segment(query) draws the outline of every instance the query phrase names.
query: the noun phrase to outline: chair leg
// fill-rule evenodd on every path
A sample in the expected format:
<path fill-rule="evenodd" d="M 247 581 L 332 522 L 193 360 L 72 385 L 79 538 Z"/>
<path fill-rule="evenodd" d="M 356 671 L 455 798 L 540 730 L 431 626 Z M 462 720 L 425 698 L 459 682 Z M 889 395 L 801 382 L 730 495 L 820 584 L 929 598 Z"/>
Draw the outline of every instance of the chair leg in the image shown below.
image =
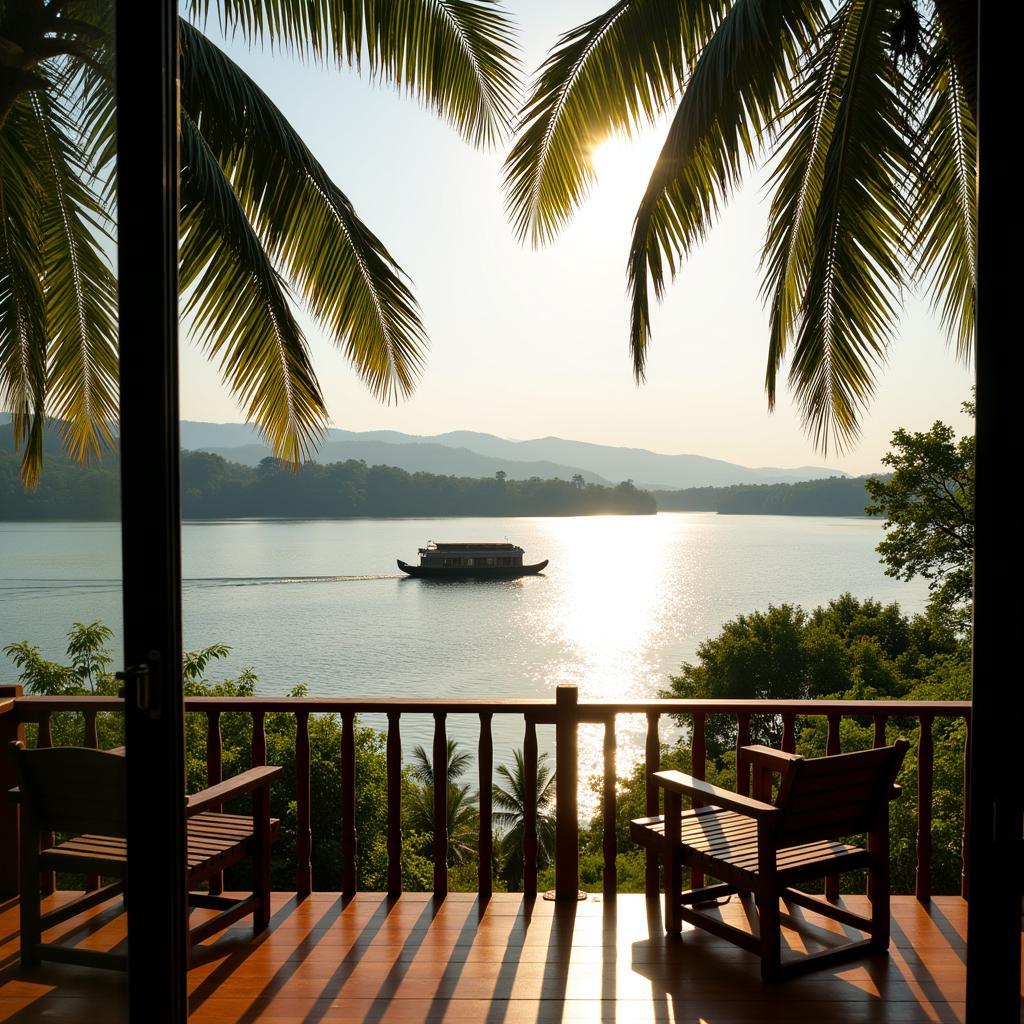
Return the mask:
<path fill-rule="evenodd" d="M 890 891 L 891 887 L 888 822 L 885 828 L 868 834 L 868 847 L 873 856 L 873 860 L 869 870 L 870 887 L 871 927 L 870 933 L 873 947 L 880 952 L 888 950 L 890 942 L 891 916 L 890 911 Z"/>
<path fill-rule="evenodd" d="M 20 958 L 23 966 L 34 966 L 40 963 L 39 948 L 42 940 L 41 927 L 41 885 L 39 863 L 39 834 L 27 819 L 28 815 L 22 810 L 20 853 L 21 857 L 19 907 Z"/>
<path fill-rule="evenodd" d="M 253 792 L 253 814 L 255 838 L 255 847 L 253 859 L 254 893 L 259 898 L 259 904 L 253 915 L 254 933 L 259 934 L 269 926 L 271 902 L 271 842 L 269 822 L 269 789 L 265 786 Z"/>
<path fill-rule="evenodd" d="M 779 893 L 773 889 L 765 889 L 758 894 L 757 905 L 760 939 L 761 976 L 764 981 L 776 980 L 780 976 L 781 958 L 781 926 L 779 902 Z"/>
<path fill-rule="evenodd" d="M 665 905 L 665 929 L 667 934 L 679 934 L 682 930 L 682 918 L 680 912 L 680 906 L 682 890 L 682 863 L 680 829 L 681 797 L 670 790 L 665 793 L 665 844 L 663 862 Z"/>

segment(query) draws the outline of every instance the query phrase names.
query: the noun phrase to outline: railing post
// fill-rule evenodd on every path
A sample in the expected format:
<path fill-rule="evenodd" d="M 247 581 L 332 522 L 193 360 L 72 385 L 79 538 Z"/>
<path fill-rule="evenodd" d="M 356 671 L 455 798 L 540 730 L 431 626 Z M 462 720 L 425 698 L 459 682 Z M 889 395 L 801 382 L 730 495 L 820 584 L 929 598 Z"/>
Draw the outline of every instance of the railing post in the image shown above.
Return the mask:
<path fill-rule="evenodd" d="M 493 792 L 493 750 L 491 730 L 492 712 L 481 712 L 479 716 L 480 722 L 480 731 L 478 751 L 479 789 L 478 891 L 482 900 L 491 896 L 493 888 L 492 866 L 493 848 L 492 800 Z"/>
<path fill-rule="evenodd" d="M 963 821 L 961 841 L 962 860 L 961 879 L 961 897 L 966 901 L 969 897 L 968 877 L 969 873 L 969 849 L 970 803 L 971 722 L 969 715 L 965 721 L 965 737 L 963 775 Z"/>
<path fill-rule="evenodd" d="M 17 785 L 15 764 L 9 744 L 16 741 L 24 742 L 24 725 L 18 720 L 15 699 L 22 695 L 24 689 L 19 685 L 0 685 L 0 900 L 16 896 L 19 892 L 19 806 L 7 798 L 7 791 Z"/>
<path fill-rule="evenodd" d="M 295 713 L 296 721 L 295 768 L 296 776 L 296 892 L 299 899 L 307 898 L 312 890 L 312 866 L 311 862 L 312 846 L 311 821 L 311 757 L 309 733 L 309 712 L 304 708 L 298 708 Z"/>
<path fill-rule="evenodd" d="M 828 756 L 839 754 L 841 750 L 840 729 L 841 719 L 838 714 L 827 714 L 828 728 L 826 750 Z M 831 902 L 837 902 L 839 898 L 840 879 L 838 874 L 829 874 L 825 880 L 825 898 Z"/>
<path fill-rule="evenodd" d="M 531 899 L 537 896 L 538 878 L 537 791 L 538 787 L 538 745 L 535 720 L 528 714 L 525 718 L 523 755 L 523 894 L 526 899 Z"/>
<path fill-rule="evenodd" d="M 401 816 L 401 788 L 402 756 L 399 712 L 389 712 L 386 746 L 387 796 L 387 888 L 389 897 L 396 897 L 402 893 L 402 839 Z"/>
<path fill-rule="evenodd" d="M 36 744 L 38 748 L 47 748 L 53 746 L 50 711 L 46 711 L 41 716 L 39 721 Z M 42 871 L 41 876 L 41 891 L 44 896 L 52 895 L 56 890 L 56 873 L 52 871 Z M 55 841 L 54 832 L 42 832 L 40 840 L 43 848 L 52 847 Z"/>
<path fill-rule="evenodd" d="M 645 751 L 645 812 L 648 817 L 658 816 L 659 810 L 659 789 L 654 780 L 654 774 L 660 770 L 660 757 L 659 714 L 655 712 L 648 712 Z M 645 893 L 648 898 L 658 898 L 660 894 L 659 857 L 655 850 L 648 848 L 645 852 Z"/>
<path fill-rule="evenodd" d="M 578 688 L 572 684 L 559 684 L 556 691 L 556 839 L 555 900 L 575 902 L 578 897 L 579 885 L 578 798 Z"/>
<path fill-rule="evenodd" d="M 933 750 L 932 717 L 928 715 L 921 715 L 919 719 L 920 726 L 918 754 L 918 828 L 916 849 L 917 859 L 915 883 L 915 896 L 921 902 L 927 902 L 931 899 L 932 825 L 933 766 Z"/>
<path fill-rule="evenodd" d="M 610 713 L 605 721 L 603 751 L 603 767 L 604 771 L 603 786 L 603 893 L 605 899 L 615 899 L 617 892 L 616 781 L 616 718 L 614 713 Z"/>
<path fill-rule="evenodd" d="M 222 742 L 220 710 L 209 710 L 207 714 L 206 758 L 207 762 L 207 785 L 212 786 L 222 781 Z M 218 872 L 209 879 L 209 892 L 213 895 L 221 895 L 223 888 L 223 872 Z M 222 807 L 218 806 L 212 809 L 219 812 Z"/>
<path fill-rule="evenodd" d="M 354 725 L 354 712 L 342 712 L 341 759 L 341 841 L 342 852 L 341 878 L 342 896 L 347 899 L 355 896 L 357 889 L 357 860 L 356 799 L 356 759 Z"/>
<path fill-rule="evenodd" d="M 435 724 L 434 729 L 432 766 L 433 770 L 433 798 L 434 818 L 433 859 L 434 893 L 435 897 L 446 898 L 448 891 L 448 868 L 447 863 L 449 838 L 448 833 L 448 756 L 445 712 L 434 713 Z"/>
<path fill-rule="evenodd" d="M 691 738 L 691 772 L 694 777 L 700 780 L 704 780 L 706 775 L 706 719 L 704 713 L 696 712 L 692 715 Z M 704 884 L 704 872 L 695 868 L 690 869 L 690 884 L 692 888 L 701 888 Z M 704 806 L 702 801 L 695 799 L 690 802 L 694 809 Z"/>

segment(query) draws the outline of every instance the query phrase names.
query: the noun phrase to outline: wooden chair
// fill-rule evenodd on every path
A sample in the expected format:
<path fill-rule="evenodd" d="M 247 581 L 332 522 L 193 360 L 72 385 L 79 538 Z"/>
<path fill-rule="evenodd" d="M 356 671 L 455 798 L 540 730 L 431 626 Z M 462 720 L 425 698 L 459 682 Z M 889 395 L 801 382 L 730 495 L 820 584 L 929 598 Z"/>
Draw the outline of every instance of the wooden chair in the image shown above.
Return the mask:
<path fill-rule="evenodd" d="M 127 965 L 125 955 L 79 949 L 41 941 L 43 931 L 124 892 L 127 858 L 125 788 L 126 757 L 121 753 L 68 746 L 28 749 L 18 741 L 12 745 L 19 785 L 10 795 L 20 803 L 20 959 L 25 966 L 47 960 L 124 970 Z M 187 798 L 187 869 L 189 890 L 245 859 L 253 860 L 253 892 L 240 899 L 190 891 L 190 906 L 218 910 L 216 915 L 190 929 L 190 938 L 193 945 L 251 913 L 256 934 L 267 928 L 270 916 L 270 848 L 279 831 L 279 820 L 269 816 L 269 784 L 283 772 L 279 766 L 256 767 Z M 41 910 L 40 877 L 41 871 L 62 871 L 96 875 L 117 880 L 44 914 Z M 252 793 L 252 816 L 225 814 L 218 810 L 225 801 Z M 60 833 L 70 837 L 41 849 L 43 835 Z"/>
<path fill-rule="evenodd" d="M 763 746 L 746 746 L 739 751 L 740 770 L 753 769 L 753 798 L 739 795 L 676 771 L 654 773 L 659 786 L 665 790 L 665 816 L 635 819 L 630 830 L 635 842 L 659 852 L 664 866 L 665 924 L 667 933 L 679 933 L 684 920 L 760 955 L 762 979 L 776 980 L 804 971 L 826 967 L 888 949 L 890 922 L 888 803 L 901 792 L 894 782 L 909 744 L 901 738 L 892 746 L 852 753 L 809 759 Z M 868 934 L 867 939 L 782 962 L 779 899 L 817 912 Z M 794 888 L 798 883 L 861 868 L 868 868 L 871 914 L 866 918 Z M 695 908 L 734 894 L 756 896 L 758 935 L 738 929 Z M 696 869 L 721 882 L 681 892 L 681 867 Z M 867 849 L 839 840 L 867 832 Z M 776 801 L 771 803 L 772 773 L 782 773 Z M 682 811 L 683 795 L 702 805 Z"/>

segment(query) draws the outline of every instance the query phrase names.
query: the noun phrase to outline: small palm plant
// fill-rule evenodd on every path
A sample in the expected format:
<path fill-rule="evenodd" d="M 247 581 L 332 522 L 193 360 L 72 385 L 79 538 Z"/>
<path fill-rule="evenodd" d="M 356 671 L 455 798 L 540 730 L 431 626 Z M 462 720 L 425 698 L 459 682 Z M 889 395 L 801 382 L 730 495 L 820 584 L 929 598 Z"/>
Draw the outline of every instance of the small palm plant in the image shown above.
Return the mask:
<path fill-rule="evenodd" d="M 468 752 L 460 750 L 457 742 L 449 737 L 447 744 L 448 781 L 447 786 L 447 806 L 448 866 L 454 866 L 470 862 L 477 855 L 479 814 L 476 802 L 470 786 L 458 783 L 469 769 L 471 758 Z M 434 772 L 432 760 L 423 747 L 419 745 L 414 748 L 408 773 L 415 784 L 407 795 L 404 811 L 406 828 L 425 837 L 424 854 L 432 858 L 435 821 L 434 806 Z"/>
<path fill-rule="evenodd" d="M 505 784 L 493 786 L 493 823 L 499 834 L 499 850 L 502 866 L 501 873 L 512 892 L 521 889 L 523 877 L 523 842 L 525 826 L 526 778 L 523 750 L 519 749 L 514 752 L 514 766 L 501 764 L 496 771 Z M 544 867 L 552 862 L 555 834 L 554 800 L 556 774 L 547 763 L 548 755 L 543 754 L 538 758 L 536 796 L 538 855 L 538 867 Z"/>

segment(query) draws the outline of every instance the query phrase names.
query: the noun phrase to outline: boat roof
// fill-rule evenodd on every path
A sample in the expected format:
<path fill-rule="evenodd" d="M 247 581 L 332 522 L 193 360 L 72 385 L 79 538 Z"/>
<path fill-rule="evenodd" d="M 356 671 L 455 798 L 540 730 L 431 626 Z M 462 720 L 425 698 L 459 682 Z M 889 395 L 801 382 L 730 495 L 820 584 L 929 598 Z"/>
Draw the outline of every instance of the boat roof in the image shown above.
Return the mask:
<path fill-rule="evenodd" d="M 430 547 L 437 550 L 464 550 L 468 549 L 479 550 L 503 550 L 512 551 L 519 550 L 518 546 L 508 542 L 431 542 Z"/>

